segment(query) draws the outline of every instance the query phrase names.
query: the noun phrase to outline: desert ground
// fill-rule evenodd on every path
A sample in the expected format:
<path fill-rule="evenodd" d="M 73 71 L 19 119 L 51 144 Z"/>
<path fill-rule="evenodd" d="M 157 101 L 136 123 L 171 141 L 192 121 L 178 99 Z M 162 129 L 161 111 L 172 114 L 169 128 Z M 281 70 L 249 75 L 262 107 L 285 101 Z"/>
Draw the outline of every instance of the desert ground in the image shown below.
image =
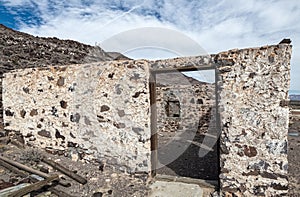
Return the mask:
<path fill-rule="evenodd" d="M 300 196 L 300 113 L 296 110 L 300 110 L 300 106 L 291 106 L 292 108 L 290 116 L 289 132 L 288 139 L 288 144 L 289 148 L 288 151 L 289 171 L 289 183 L 290 181 L 289 192 L 290 196 L 296 196 L 294 197 Z"/>

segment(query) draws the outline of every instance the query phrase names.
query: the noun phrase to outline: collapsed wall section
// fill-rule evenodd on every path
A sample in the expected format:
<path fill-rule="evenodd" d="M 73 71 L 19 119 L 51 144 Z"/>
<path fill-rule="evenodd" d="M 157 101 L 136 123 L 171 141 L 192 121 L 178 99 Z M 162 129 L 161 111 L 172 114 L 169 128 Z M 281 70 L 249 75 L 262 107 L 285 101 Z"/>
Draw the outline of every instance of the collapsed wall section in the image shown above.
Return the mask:
<path fill-rule="evenodd" d="M 221 188 L 225 192 L 248 196 L 268 196 L 287 195 L 288 185 L 288 181 L 287 172 L 288 168 L 287 151 L 287 138 L 289 115 L 289 108 L 285 104 L 288 98 L 288 94 L 290 79 L 289 73 L 290 69 L 291 46 L 286 44 L 279 44 L 279 45 L 230 51 L 218 54 L 215 61 L 218 65 L 217 71 L 219 75 L 218 89 L 220 114 L 222 129 L 220 139 L 220 150 L 221 172 L 220 176 Z"/>
<path fill-rule="evenodd" d="M 5 74 L 3 82 L 3 94 L 5 129 L 21 133 L 27 145 L 32 145 L 43 148 L 65 151 L 66 154 L 77 158 L 78 149 L 83 150 L 82 157 L 89 158 L 95 158 L 107 163 L 119 166 L 122 170 L 135 171 L 150 171 L 150 116 L 149 108 L 150 104 L 149 97 L 149 72 L 148 65 L 142 61 L 126 61 L 124 62 L 113 62 L 66 66 L 62 67 L 43 69 L 36 68 L 20 70 Z"/>

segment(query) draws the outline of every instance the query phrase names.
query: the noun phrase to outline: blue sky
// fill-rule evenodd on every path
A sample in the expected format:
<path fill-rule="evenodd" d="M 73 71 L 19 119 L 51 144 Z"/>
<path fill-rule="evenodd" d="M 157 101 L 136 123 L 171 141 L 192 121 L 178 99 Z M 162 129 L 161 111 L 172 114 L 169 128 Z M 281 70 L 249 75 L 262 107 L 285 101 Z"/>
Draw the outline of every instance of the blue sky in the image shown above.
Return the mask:
<path fill-rule="evenodd" d="M 55 0 L 41 0 L 37 1 L 31 0 L 0 0 L 0 23 L 17 30 L 40 36 L 55 37 L 66 39 L 71 39 L 93 45 L 97 44 L 100 45 L 113 36 L 129 30 L 146 27 L 168 28 L 187 36 L 193 40 L 208 53 L 215 53 L 234 48 L 239 48 L 252 47 L 271 44 L 276 44 L 284 38 L 292 38 L 293 52 L 291 66 L 291 90 L 300 90 L 300 25 L 299 21 L 300 17 L 300 0 L 249 0 L 245 1 L 239 0 L 125 0 L 71 0 L 67 1 Z M 144 34 L 137 35 L 137 40 L 148 39 Z M 143 57 L 143 53 L 139 51 L 140 57 Z M 161 56 L 165 58 L 169 52 Z M 179 48 L 183 46 L 178 43 Z M 153 54 L 158 56 L 158 52 Z"/>

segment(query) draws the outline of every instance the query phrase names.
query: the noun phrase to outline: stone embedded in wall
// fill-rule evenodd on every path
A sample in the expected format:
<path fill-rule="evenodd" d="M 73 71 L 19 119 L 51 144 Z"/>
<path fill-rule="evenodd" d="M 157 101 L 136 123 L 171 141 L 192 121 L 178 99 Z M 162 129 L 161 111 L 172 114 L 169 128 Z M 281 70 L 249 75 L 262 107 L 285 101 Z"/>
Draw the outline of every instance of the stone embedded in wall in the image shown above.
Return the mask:
<path fill-rule="evenodd" d="M 248 156 L 249 157 L 255 157 L 257 155 L 257 151 L 255 147 L 254 146 L 250 146 L 244 145 L 244 155 Z"/>
<path fill-rule="evenodd" d="M 57 85 L 59 86 L 63 86 L 65 82 L 64 83 L 65 79 L 63 77 L 59 77 L 59 79 L 57 81 Z"/>
<path fill-rule="evenodd" d="M 14 115 L 14 111 L 13 113 L 10 109 L 6 109 L 8 110 L 5 110 L 5 115 L 8 116 L 13 116 Z"/>
<path fill-rule="evenodd" d="M 75 115 L 71 114 L 70 117 L 70 121 L 73 122 L 79 123 L 80 119 L 80 114 L 78 113 L 73 114 Z"/>
<path fill-rule="evenodd" d="M 110 107 L 106 105 L 102 105 L 100 109 L 101 112 L 109 111 L 110 109 Z"/>
<path fill-rule="evenodd" d="M 30 113 L 30 116 L 33 116 L 38 115 L 38 110 L 36 109 L 32 109 Z M 21 114 L 21 116 L 22 116 L 22 115 Z"/>
<path fill-rule="evenodd" d="M 66 107 L 68 106 L 66 101 L 62 100 L 60 102 L 60 106 L 64 109 L 68 108 Z"/>
<path fill-rule="evenodd" d="M 20 115 L 23 119 L 25 117 L 26 113 L 26 112 L 23 108 L 20 112 Z"/>
<path fill-rule="evenodd" d="M 59 139 L 65 140 L 66 138 L 66 137 L 62 135 L 59 131 L 59 130 L 56 129 L 55 134 L 55 138 L 57 139 L 61 138 Z"/>
<path fill-rule="evenodd" d="M 29 88 L 27 87 L 23 87 L 23 91 L 26 93 L 29 93 Z"/>
<path fill-rule="evenodd" d="M 125 115 L 125 111 L 123 110 L 118 110 L 118 114 L 120 117 L 124 117 Z"/>
<path fill-rule="evenodd" d="M 52 138 L 51 135 L 51 133 L 50 132 L 45 130 L 40 130 L 42 131 L 38 131 L 37 134 L 43 137 Z"/>

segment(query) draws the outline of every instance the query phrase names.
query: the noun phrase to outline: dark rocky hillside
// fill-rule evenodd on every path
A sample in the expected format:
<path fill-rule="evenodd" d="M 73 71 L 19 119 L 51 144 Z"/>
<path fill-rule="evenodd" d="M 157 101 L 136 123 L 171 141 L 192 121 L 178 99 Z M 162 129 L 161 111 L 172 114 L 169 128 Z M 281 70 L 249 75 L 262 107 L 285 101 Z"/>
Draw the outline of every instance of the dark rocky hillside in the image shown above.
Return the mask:
<path fill-rule="evenodd" d="M 71 40 L 62 40 L 55 38 L 51 38 L 37 37 L 10 29 L 0 24 L 0 62 L 1 74 L 9 70 L 23 68 L 44 66 L 51 65 L 58 65 L 77 64 L 94 62 L 101 61 L 107 61 L 117 59 L 127 58 L 118 53 L 108 53 L 101 49 L 100 47 L 87 45 Z"/>

